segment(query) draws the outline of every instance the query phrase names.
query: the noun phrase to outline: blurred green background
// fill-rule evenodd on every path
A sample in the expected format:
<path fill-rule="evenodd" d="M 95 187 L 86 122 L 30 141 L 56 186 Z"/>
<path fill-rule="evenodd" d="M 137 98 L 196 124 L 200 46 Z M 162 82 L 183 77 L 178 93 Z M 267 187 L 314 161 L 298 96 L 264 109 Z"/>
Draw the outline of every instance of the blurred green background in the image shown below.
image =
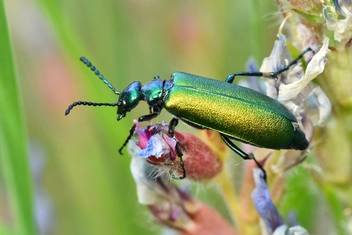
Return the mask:
<path fill-rule="evenodd" d="M 150 218 L 146 209 L 137 203 L 135 187 L 129 168 L 130 157 L 126 153 L 120 157 L 118 150 L 127 136 L 133 120 L 149 111 L 145 103 L 128 114 L 126 119 L 116 122 L 116 108 L 76 107 L 69 116 L 65 117 L 64 112 L 68 105 L 77 100 L 101 102 L 115 102 L 117 98 L 78 58 L 83 55 L 90 59 L 93 63 L 116 88 L 122 90 L 133 81 L 149 82 L 156 73 L 167 80 L 173 71 L 182 71 L 223 80 L 232 72 L 245 70 L 245 63 L 251 55 L 260 61 L 270 53 L 280 21 L 274 1 L 246 1 L 224 0 L 213 1 L 109 0 L 4 0 L 19 87 L 19 94 L 23 104 L 23 119 L 27 127 L 28 142 L 20 139 L 22 145 L 28 146 L 30 160 L 34 173 L 33 179 L 34 197 L 40 202 L 35 207 L 43 234 L 155 234 L 160 230 Z M 166 111 L 154 121 L 170 120 L 171 116 Z M 6 212 L 3 205 L 1 217 L 12 218 Z M 7 198 L 6 187 L 2 187 L 2 199 Z M 200 194 L 207 194 L 205 189 Z"/>

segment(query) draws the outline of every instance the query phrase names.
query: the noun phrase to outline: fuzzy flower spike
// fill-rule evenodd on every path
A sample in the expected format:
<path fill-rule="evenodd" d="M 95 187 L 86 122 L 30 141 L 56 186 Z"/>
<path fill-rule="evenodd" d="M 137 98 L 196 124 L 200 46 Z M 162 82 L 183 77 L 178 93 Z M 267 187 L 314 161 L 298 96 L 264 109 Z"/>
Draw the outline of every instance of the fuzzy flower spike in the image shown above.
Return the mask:
<path fill-rule="evenodd" d="M 136 122 L 135 140 L 129 141 L 129 153 L 133 156 L 144 160 L 150 164 L 156 166 L 153 174 L 156 176 L 166 173 L 171 173 L 172 176 L 177 178 L 183 174 L 179 158 L 177 155 L 176 147 L 177 141 L 180 143 L 184 164 L 188 179 L 199 180 L 206 180 L 214 177 L 222 170 L 222 162 L 209 146 L 199 138 L 192 134 L 175 132 L 175 138 L 170 137 L 168 133 L 169 126 L 165 123 L 153 125 L 149 125 L 145 128 L 141 128 L 140 123 Z"/>

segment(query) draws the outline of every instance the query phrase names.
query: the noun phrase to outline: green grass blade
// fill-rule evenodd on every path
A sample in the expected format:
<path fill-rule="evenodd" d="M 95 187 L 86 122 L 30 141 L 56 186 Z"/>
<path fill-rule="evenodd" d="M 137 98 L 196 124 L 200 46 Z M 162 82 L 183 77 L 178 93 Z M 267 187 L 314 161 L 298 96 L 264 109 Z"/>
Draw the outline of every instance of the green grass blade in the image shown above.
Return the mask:
<path fill-rule="evenodd" d="M 14 234 L 34 234 L 34 229 L 32 205 L 32 197 L 31 176 L 28 162 L 26 144 L 27 144 L 25 126 L 23 116 L 19 91 L 14 69 L 13 57 L 5 12 L 4 3 L 0 0 L 0 92 L 0 162 L 1 172 L 5 187 L 5 192 L 9 202 L 10 214 L 12 215 L 10 227 Z"/>

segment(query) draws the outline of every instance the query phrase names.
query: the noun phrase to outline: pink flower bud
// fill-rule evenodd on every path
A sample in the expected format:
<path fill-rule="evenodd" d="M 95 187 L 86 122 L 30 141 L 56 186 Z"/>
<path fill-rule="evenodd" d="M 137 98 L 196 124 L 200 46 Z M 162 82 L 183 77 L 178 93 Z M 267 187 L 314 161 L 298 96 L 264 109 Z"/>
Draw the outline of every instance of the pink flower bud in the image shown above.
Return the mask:
<path fill-rule="evenodd" d="M 173 175 L 177 177 L 183 174 L 179 156 L 177 156 L 176 145 L 178 141 L 180 148 L 183 155 L 182 158 L 184 162 L 187 178 L 197 180 L 206 179 L 210 179 L 217 175 L 222 170 L 222 161 L 217 157 L 209 146 L 200 139 L 194 135 L 189 133 L 185 133 L 175 132 L 175 138 L 170 137 L 168 133 L 168 126 L 166 123 L 153 125 L 149 125 L 145 128 L 141 128 L 139 123 L 136 121 L 136 128 L 137 140 L 129 142 L 129 151 L 132 156 L 146 159 L 149 163 L 158 167 L 163 172 L 172 172 Z"/>

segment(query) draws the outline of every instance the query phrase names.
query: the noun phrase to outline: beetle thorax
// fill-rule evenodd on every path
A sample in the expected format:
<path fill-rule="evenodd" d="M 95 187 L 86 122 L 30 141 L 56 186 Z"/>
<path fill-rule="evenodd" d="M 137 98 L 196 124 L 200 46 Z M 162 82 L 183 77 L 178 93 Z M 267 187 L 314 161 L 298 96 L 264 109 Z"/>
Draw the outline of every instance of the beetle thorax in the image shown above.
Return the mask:
<path fill-rule="evenodd" d="M 164 80 L 158 79 L 156 79 L 142 86 L 141 91 L 141 93 L 144 99 L 148 104 L 148 105 L 154 109 L 159 110 L 161 110 L 163 104 L 164 88 Z"/>

